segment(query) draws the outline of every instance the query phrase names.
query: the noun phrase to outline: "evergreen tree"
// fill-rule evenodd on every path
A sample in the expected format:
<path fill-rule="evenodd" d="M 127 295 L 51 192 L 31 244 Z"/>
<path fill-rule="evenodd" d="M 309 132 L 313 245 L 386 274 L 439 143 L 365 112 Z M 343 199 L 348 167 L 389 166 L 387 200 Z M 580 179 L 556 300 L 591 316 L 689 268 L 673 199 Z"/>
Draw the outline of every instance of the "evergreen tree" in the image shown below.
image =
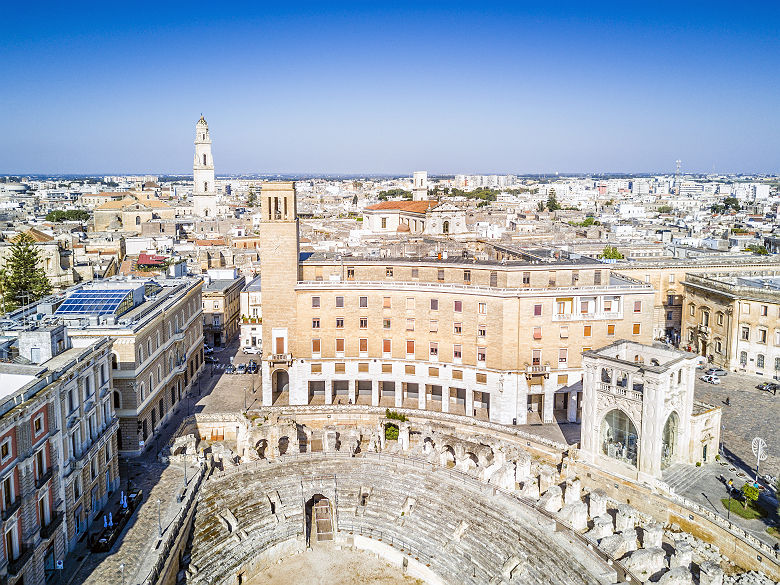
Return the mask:
<path fill-rule="evenodd" d="M 254 188 L 253 186 L 250 186 L 249 190 L 248 199 L 247 204 L 248 202 L 248 206 L 253 207 L 256 205 L 257 199 Z"/>
<path fill-rule="evenodd" d="M 606 259 L 622 259 L 624 258 L 623 254 L 619 252 L 615 246 L 606 245 L 602 253 L 598 255 L 599 258 Z"/>
<path fill-rule="evenodd" d="M 34 302 L 49 294 L 52 288 L 43 268 L 38 267 L 40 259 L 39 252 L 30 234 L 23 233 L 16 238 L 11 249 L 11 253 L 0 273 L 0 294 L 2 298 L 2 310 L 5 312 L 14 310 L 20 306 Z"/>

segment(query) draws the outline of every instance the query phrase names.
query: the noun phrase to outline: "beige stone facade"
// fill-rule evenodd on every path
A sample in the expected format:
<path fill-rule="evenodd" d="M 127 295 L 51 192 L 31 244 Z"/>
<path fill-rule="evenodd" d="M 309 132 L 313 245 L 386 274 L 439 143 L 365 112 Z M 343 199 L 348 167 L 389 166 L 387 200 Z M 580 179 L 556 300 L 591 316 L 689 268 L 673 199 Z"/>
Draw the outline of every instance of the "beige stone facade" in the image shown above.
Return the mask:
<path fill-rule="evenodd" d="M 246 278 L 237 275 L 236 270 L 220 270 L 210 270 L 202 290 L 204 341 L 214 347 L 228 345 L 239 332 L 240 294 Z"/>
<path fill-rule="evenodd" d="M 269 214 L 265 195 L 261 228 L 263 293 L 264 404 L 301 404 L 337 401 L 456 412 L 504 423 L 552 422 L 556 417 L 578 421 L 581 371 L 580 353 L 586 348 L 600 347 L 620 338 L 643 342 L 651 341 L 653 292 L 651 286 L 611 274 L 607 266 L 590 260 L 537 262 L 523 261 L 489 262 L 455 259 L 339 259 L 310 254 L 298 262 L 297 225 L 293 217 Z M 284 184 L 285 198 L 293 195 L 292 185 Z M 271 200 L 270 209 L 277 209 L 277 201 Z"/>

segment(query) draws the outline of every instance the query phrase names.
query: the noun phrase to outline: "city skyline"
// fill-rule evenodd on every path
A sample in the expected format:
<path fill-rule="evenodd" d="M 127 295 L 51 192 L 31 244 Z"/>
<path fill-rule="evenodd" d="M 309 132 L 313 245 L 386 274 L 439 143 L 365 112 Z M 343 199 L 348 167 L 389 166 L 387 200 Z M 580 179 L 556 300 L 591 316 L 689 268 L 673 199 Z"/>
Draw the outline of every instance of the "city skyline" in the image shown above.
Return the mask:
<path fill-rule="evenodd" d="M 344 4 L 324 9 L 313 4 L 293 9 L 264 6 L 201 10 L 183 4 L 126 13 L 111 7 L 13 7 L 9 21 L 35 24 L 13 29 L 0 43 L 0 70 L 10 85 L 0 98 L 3 124 L 9 137 L 0 148 L 0 172 L 12 174 L 146 172 L 188 174 L 194 120 L 203 112 L 212 127 L 215 163 L 221 174 L 402 174 L 426 168 L 433 174 L 476 173 L 550 174 L 674 172 L 674 160 L 682 159 L 684 173 L 778 173 L 779 122 L 777 112 L 779 83 L 765 74 L 780 67 L 775 7 L 762 6 L 749 13 L 734 13 L 724 5 L 654 6 L 652 10 L 606 4 L 584 9 L 565 4 L 541 8 L 457 4 L 384 8 Z"/>

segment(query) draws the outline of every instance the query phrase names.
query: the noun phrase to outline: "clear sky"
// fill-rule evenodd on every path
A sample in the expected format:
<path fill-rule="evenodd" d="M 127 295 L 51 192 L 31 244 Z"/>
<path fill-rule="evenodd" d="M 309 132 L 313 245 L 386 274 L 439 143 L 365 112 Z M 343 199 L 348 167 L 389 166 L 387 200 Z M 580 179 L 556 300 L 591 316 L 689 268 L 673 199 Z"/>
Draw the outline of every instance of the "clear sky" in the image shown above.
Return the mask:
<path fill-rule="evenodd" d="M 210 124 L 217 173 L 250 172 L 311 173 L 406 173 L 423 168 L 433 173 L 484 172 L 622 172 L 673 171 L 676 158 L 691 172 L 780 172 L 780 2 L 519 2 L 513 3 L 323 2 L 158 2 L 6 2 L 0 39 L 0 173 L 109 173 L 118 172 L 192 173 L 194 125 L 202 112 Z"/>

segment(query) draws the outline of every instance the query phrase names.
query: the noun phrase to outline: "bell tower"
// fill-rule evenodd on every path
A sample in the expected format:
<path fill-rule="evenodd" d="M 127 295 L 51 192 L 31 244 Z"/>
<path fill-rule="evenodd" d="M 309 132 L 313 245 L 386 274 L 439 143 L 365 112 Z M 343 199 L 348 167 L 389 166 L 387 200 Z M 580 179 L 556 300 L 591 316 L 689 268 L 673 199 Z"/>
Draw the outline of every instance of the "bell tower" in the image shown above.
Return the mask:
<path fill-rule="evenodd" d="M 261 212 L 260 235 L 260 253 L 263 305 L 263 320 L 262 324 L 263 350 L 262 372 L 263 376 L 263 405 L 271 405 L 279 399 L 293 403 L 296 398 L 296 377 L 293 364 L 296 356 L 296 316 L 297 310 L 295 290 L 299 280 L 299 226 L 296 209 L 295 182 L 270 182 L 262 185 L 259 196 Z"/>
<path fill-rule="evenodd" d="M 193 170 L 194 190 L 193 194 L 194 212 L 195 217 L 210 218 L 217 216 L 215 175 L 211 147 L 211 141 L 208 124 L 202 115 L 196 124 L 195 150 Z"/>

